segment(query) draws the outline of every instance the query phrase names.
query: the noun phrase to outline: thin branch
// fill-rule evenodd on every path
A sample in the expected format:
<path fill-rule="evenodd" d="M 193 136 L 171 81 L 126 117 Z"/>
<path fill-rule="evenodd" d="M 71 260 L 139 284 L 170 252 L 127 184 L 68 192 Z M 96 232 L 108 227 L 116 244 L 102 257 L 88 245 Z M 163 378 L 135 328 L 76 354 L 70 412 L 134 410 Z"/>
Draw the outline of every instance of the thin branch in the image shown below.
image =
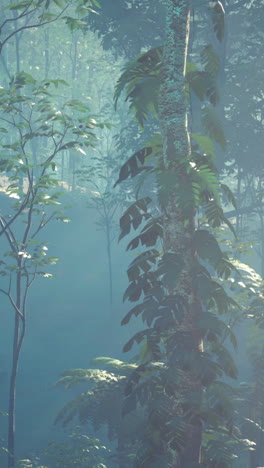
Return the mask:
<path fill-rule="evenodd" d="M 4 225 L 1 223 L 1 219 L 2 219 L 0 216 L 0 223 L 2 227 L 2 231 L 0 231 L 0 236 L 3 234 L 5 234 L 7 230 L 10 226 L 21 213 L 23 211 L 27 204 L 29 199 L 30 193 L 30 185 L 24 199 L 19 209 L 13 217 Z"/>
<path fill-rule="evenodd" d="M 11 248 L 14 253 L 17 253 L 17 248 L 15 247 L 16 243 L 16 241 L 12 233 L 9 229 L 9 228 L 6 223 L 5 225 L 5 221 L 0 215 L 0 225 L 2 226 L 2 230 L 1 233 L 4 233 L 6 236 L 9 244 Z"/>
<path fill-rule="evenodd" d="M 0 48 L 0 52 L 5 44 L 8 40 L 19 32 L 28 29 L 37 28 L 54 22 L 58 20 L 68 7 L 70 5 L 68 5 L 55 17 L 57 18 L 52 19 L 52 20 L 41 23 L 37 23 L 32 25 L 24 26 L 21 27 L 14 31 L 8 36 L 5 38 L 1 44 Z"/>
<path fill-rule="evenodd" d="M 7 295 L 13 307 L 20 317 L 22 321 L 24 321 L 24 317 L 22 313 L 18 307 L 16 306 L 15 302 L 10 293 L 6 291 L 1 288 L 0 287 L 0 292 L 1 292 L 6 295 Z"/>
<path fill-rule="evenodd" d="M 33 2 L 33 0 L 25 7 L 25 8 L 17 17 L 9 18 L 8 18 L 4 21 L 0 27 L 0 35 L 3 28 L 8 22 L 17 21 L 25 16 L 29 15 L 32 12 L 38 8 L 34 8 L 34 10 L 28 11 L 27 10 L 29 9 Z"/>
<path fill-rule="evenodd" d="M 37 235 L 39 231 L 43 229 L 51 220 L 52 219 L 54 218 L 55 214 L 56 213 L 52 213 L 52 216 L 51 214 L 45 222 L 43 222 L 41 221 L 38 227 L 35 232 L 31 235 L 31 239 L 32 239 Z M 43 216 L 42 221 L 44 218 Z"/>

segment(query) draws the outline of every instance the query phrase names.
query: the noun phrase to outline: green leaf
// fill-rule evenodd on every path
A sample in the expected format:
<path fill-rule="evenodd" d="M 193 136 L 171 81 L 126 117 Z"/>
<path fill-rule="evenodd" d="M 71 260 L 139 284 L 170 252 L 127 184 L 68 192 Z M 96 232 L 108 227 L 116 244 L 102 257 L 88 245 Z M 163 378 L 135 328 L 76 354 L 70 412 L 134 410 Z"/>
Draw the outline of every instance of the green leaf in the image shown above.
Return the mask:
<path fill-rule="evenodd" d="M 239 308 L 239 305 L 229 296 L 228 295 L 222 286 L 218 283 L 214 281 L 212 281 L 211 297 L 209 298 L 208 303 L 208 307 L 214 309 L 216 308 L 219 314 L 226 314 L 229 310 L 231 308 Z"/>
<path fill-rule="evenodd" d="M 134 177 L 141 172 L 145 170 L 149 171 L 153 167 L 151 166 L 145 166 L 145 161 L 148 156 L 152 153 L 152 148 L 150 147 L 144 147 L 144 148 L 134 153 L 126 162 L 121 168 L 119 173 L 119 177 L 118 179 L 114 185 L 114 187 L 121 182 L 125 180 L 129 177 Z"/>
<path fill-rule="evenodd" d="M 122 320 L 121 325 L 124 325 L 128 323 L 133 315 L 136 316 L 138 316 L 144 309 L 144 304 L 141 304 L 137 305 L 130 310 Z"/>
<path fill-rule="evenodd" d="M 204 101 L 206 94 L 206 89 L 205 76 L 204 72 L 197 71 L 193 71 L 187 74 L 187 82 L 188 82 L 191 89 L 195 94 L 200 101 Z"/>
<path fill-rule="evenodd" d="M 212 16 L 212 20 L 217 39 L 221 42 L 222 41 L 224 37 L 225 23 L 225 11 L 222 4 L 219 0 L 212 0 L 213 7 L 212 5 L 210 8 L 211 14 Z"/>
<path fill-rule="evenodd" d="M 235 209 L 237 209 L 237 205 L 235 197 L 233 193 L 229 187 L 225 184 L 221 183 L 220 186 L 221 189 L 223 194 L 226 198 L 229 203 L 232 204 Z"/>
<path fill-rule="evenodd" d="M 152 333 L 152 329 L 146 329 L 136 333 L 126 344 L 123 348 L 123 352 L 129 352 L 132 347 L 134 343 L 135 342 L 139 344 L 142 342 L 145 337 Z"/>
<path fill-rule="evenodd" d="M 159 251 L 155 249 L 151 249 L 138 255 L 136 259 L 131 263 L 127 271 L 128 277 L 130 281 L 134 281 L 133 280 L 138 278 L 141 273 L 147 273 L 156 263 L 157 259 L 160 255 Z"/>
<path fill-rule="evenodd" d="M 144 218 L 146 220 L 150 218 L 150 214 L 148 212 L 148 206 L 152 201 L 149 197 L 145 197 L 139 200 L 138 200 L 131 205 L 129 207 L 121 218 L 120 221 L 120 228 L 121 232 L 119 238 L 120 241 L 125 235 L 129 234 L 132 225 L 136 230 Z"/>
<path fill-rule="evenodd" d="M 166 252 L 162 257 L 162 258 L 159 262 L 158 266 L 157 273 L 158 278 L 161 278 L 163 284 L 168 290 L 172 290 L 177 285 L 177 280 L 183 269 L 184 265 L 182 258 L 177 253 L 171 252 Z"/>
<path fill-rule="evenodd" d="M 152 112 L 155 118 L 157 118 L 158 110 L 158 105 L 160 82 L 159 77 L 161 62 L 161 57 L 156 48 L 156 51 L 151 52 L 140 55 L 137 61 L 127 63 L 123 69 L 120 77 L 117 83 L 114 96 L 115 107 L 122 91 L 126 89 L 126 98 L 130 103 L 129 108 L 135 115 L 141 126 L 143 126 L 149 112 Z"/>
<path fill-rule="evenodd" d="M 207 260 L 215 266 L 222 258 L 222 252 L 217 241 L 213 235 L 209 231 L 205 230 L 196 230 L 194 236 L 193 244 L 195 249 L 200 258 Z"/>
<path fill-rule="evenodd" d="M 220 58 L 218 54 L 215 50 L 212 44 L 210 44 L 205 46 L 200 55 L 201 57 L 201 61 L 204 66 L 205 71 L 208 73 L 211 78 L 215 78 L 219 75 L 220 67 Z"/>
<path fill-rule="evenodd" d="M 136 237 L 130 241 L 127 247 L 127 250 L 137 248 L 140 242 L 142 246 L 151 247 L 155 245 L 158 239 L 163 237 L 163 227 L 161 218 L 155 218 L 150 220 L 142 230 L 140 235 Z"/>
<path fill-rule="evenodd" d="M 219 343 L 214 342 L 212 346 L 214 355 L 215 355 L 218 362 L 221 367 L 227 376 L 236 380 L 238 372 L 232 356 L 230 352 L 222 345 Z"/>
<path fill-rule="evenodd" d="M 66 20 L 66 24 L 72 32 L 82 28 L 86 24 L 85 21 L 82 21 L 78 19 L 69 16 L 65 16 L 61 18 Z"/>
<path fill-rule="evenodd" d="M 209 136 L 212 139 L 218 143 L 224 151 L 226 148 L 226 141 L 223 130 L 217 115 L 215 111 L 212 109 L 205 107 L 202 110 L 202 118 L 201 116 L 202 123 L 206 132 Z"/>
<path fill-rule="evenodd" d="M 32 85 L 36 84 L 36 80 L 29 74 L 23 71 L 18 73 L 17 73 L 11 81 L 11 83 L 13 86 Z"/>
<path fill-rule="evenodd" d="M 30 1 L 22 1 L 20 2 L 9 4 L 7 8 L 5 9 L 12 10 L 24 10 L 31 5 L 32 2 Z"/>

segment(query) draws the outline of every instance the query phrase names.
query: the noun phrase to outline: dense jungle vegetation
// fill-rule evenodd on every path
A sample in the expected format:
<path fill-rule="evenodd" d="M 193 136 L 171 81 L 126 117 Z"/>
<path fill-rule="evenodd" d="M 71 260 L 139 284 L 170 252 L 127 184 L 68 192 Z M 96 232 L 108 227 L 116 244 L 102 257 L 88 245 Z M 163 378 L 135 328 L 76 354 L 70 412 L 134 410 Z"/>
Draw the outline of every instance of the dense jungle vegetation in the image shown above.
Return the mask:
<path fill-rule="evenodd" d="M 1 304 L 0 355 L 0 466 L 4 468 L 261 468 L 264 464 L 264 277 L 263 48 L 264 0 L 1 0 L 0 7 L 0 286 Z"/>

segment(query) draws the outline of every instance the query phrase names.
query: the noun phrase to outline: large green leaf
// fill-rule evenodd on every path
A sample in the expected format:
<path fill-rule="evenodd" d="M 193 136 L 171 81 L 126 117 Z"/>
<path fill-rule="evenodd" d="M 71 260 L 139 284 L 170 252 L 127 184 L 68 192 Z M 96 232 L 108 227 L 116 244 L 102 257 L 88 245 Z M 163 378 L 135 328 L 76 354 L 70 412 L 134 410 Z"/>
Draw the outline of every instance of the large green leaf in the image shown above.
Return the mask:
<path fill-rule="evenodd" d="M 120 221 L 120 228 L 121 232 L 119 238 L 120 241 L 125 235 L 129 234 L 132 225 L 135 230 L 140 225 L 143 219 L 148 220 L 151 216 L 148 210 L 148 206 L 151 202 L 151 199 L 149 197 L 145 197 L 139 200 L 138 200 L 131 205 L 129 207 L 121 218 Z"/>
<path fill-rule="evenodd" d="M 144 148 L 134 153 L 126 162 L 121 168 L 119 173 L 119 177 L 115 184 L 114 183 L 114 187 L 121 182 L 125 180 L 129 177 L 134 177 L 143 171 L 148 170 L 148 171 L 152 169 L 152 166 L 145 166 L 145 161 L 148 156 L 152 153 L 152 147 L 144 147 Z"/>
<path fill-rule="evenodd" d="M 194 243 L 194 247 L 200 257 L 207 260 L 211 263 L 215 265 L 221 260 L 222 256 L 222 252 L 217 241 L 213 235 L 209 231 L 200 229 L 195 231 L 193 243 Z"/>
<path fill-rule="evenodd" d="M 147 273 L 156 263 L 157 259 L 160 255 L 159 251 L 155 249 L 151 249 L 143 253 L 138 255 L 136 259 L 131 263 L 127 271 L 128 277 L 130 281 L 134 280 L 134 279 L 138 278 L 141 273 Z"/>
<path fill-rule="evenodd" d="M 162 238 L 163 236 L 163 229 L 162 220 L 160 216 L 159 218 L 155 218 L 150 220 L 145 226 L 142 230 L 140 235 L 136 236 L 135 238 L 130 241 L 127 247 L 127 250 L 131 249 L 132 250 L 136 248 L 141 244 L 143 246 L 150 247 L 154 246 L 157 242 L 157 240 Z"/>

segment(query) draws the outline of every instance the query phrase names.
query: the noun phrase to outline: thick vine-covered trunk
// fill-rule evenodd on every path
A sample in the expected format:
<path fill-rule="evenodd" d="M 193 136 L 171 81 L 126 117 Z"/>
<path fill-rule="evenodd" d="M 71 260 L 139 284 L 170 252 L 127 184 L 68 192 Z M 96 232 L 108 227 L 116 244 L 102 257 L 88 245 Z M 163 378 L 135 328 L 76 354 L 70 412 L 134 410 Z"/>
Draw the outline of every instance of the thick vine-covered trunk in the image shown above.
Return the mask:
<path fill-rule="evenodd" d="M 190 354 L 195 358 L 202 350 L 202 341 L 196 325 L 201 307 L 199 301 L 194 297 L 192 289 L 192 270 L 195 260 L 195 255 L 192 245 L 192 241 L 195 227 L 194 220 L 195 213 L 194 209 L 185 209 L 179 200 L 178 193 L 183 182 L 188 176 L 188 168 L 191 151 L 190 140 L 188 130 L 186 93 L 185 88 L 185 75 L 188 46 L 190 21 L 190 0 L 167 0 L 166 38 L 165 38 L 159 110 L 163 140 L 163 154 L 164 170 L 175 175 L 173 187 L 169 187 L 169 194 L 167 203 L 164 209 L 164 252 L 171 252 L 178 256 L 183 266 L 172 293 L 181 299 L 187 306 L 183 320 L 178 325 L 178 332 L 185 336 L 183 353 Z M 179 460 L 178 455 L 173 462 L 173 466 L 189 466 L 194 462 L 199 463 L 201 447 L 202 425 L 198 417 L 189 413 L 186 419 L 187 428 L 185 446 Z M 198 401 L 202 393 L 202 387 L 197 378 L 193 377 L 191 368 L 186 369 L 183 364 L 179 363 L 182 370 L 186 370 L 187 392 L 196 393 Z"/>

